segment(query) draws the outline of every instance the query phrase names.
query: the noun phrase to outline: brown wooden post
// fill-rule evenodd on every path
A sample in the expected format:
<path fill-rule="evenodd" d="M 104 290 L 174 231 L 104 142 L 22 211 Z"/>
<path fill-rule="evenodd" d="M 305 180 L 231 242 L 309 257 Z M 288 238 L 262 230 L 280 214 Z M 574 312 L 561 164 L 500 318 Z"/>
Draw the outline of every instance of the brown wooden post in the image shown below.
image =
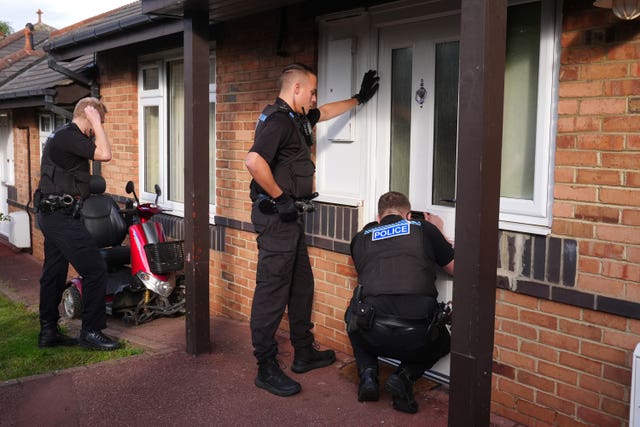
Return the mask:
<path fill-rule="evenodd" d="M 506 0 L 462 0 L 460 58 L 458 172 L 456 218 L 456 254 L 453 292 L 454 310 L 452 330 L 451 375 L 448 426 L 488 426 L 490 419 L 491 386 L 496 283 L 499 199 L 501 153 L 504 70 L 505 58 Z"/>
<path fill-rule="evenodd" d="M 185 120 L 184 173 L 185 177 L 184 200 L 186 299 L 186 349 L 189 354 L 196 355 L 210 351 L 209 270 L 209 127 L 209 45 L 208 0 L 190 0 L 184 6 L 184 96 Z"/>

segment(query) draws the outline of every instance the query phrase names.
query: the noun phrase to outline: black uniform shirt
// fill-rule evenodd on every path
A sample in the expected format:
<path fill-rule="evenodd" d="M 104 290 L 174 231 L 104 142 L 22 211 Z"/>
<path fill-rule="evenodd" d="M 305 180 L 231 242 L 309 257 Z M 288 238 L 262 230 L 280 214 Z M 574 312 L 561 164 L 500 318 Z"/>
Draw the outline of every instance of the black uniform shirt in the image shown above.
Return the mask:
<path fill-rule="evenodd" d="M 254 143 L 249 151 L 258 153 L 273 168 L 277 162 L 281 162 L 294 155 L 299 151 L 299 144 L 296 125 L 293 117 L 300 116 L 293 112 L 286 102 L 280 98 L 276 98 L 276 104 L 289 111 L 288 113 L 273 113 L 266 118 L 264 124 L 256 132 Z M 313 109 L 308 112 L 307 117 L 312 127 L 319 121 L 320 113 L 319 109 Z"/>
<path fill-rule="evenodd" d="M 56 130 L 54 134 L 46 144 L 53 144 L 49 149 L 49 154 L 52 161 L 57 165 L 65 170 L 69 170 L 87 160 L 93 159 L 96 147 L 95 143 L 89 138 L 83 134 L 75 123 L 70 123 Z"/>
<path fill-rule="evenodd" d="M 391 315 L 408 318 L 422 318 L 433 311 L 436 301 L 432 297 L 424 295 L 379 295 L 367 297 L 366 301 L 374 305 L 378 311 Z M 441 267 L 445 266 L 451 262 L 454 258 L 454 251 L 451 245 L 445 238 L 437 227 L 428 221 L 421 221 L 425 246 L 425 255 L 436 262 Z M 390 224 L 402 220 L 402 217 L 398 215 L 389 215 L 381 219 L 380 224 L 373 222 L 364 227 L 364 229 L 355 236 L 351 243 L 351 252 L 354 259 L 359 256 L 360 245 L 358 244 L 359 240 L 365 238 L 364 231 L 368 229 L 383 225 Z"/>

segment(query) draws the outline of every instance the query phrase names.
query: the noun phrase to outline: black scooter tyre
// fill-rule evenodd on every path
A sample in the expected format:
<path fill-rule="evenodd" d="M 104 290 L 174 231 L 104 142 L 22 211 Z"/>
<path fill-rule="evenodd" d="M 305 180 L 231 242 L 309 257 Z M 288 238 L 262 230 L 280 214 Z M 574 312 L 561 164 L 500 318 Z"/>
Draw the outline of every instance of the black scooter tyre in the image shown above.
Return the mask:
<path fill-rule="evenodd" d="M 81 317 L 82 311 L 82 298 L 78 289 L 74 286 L 70 284 L 64 291 L 62 295 L 62 303 L 63 309 L 62 311 L 65 318 L 70 319 L 76 319 Z"/>

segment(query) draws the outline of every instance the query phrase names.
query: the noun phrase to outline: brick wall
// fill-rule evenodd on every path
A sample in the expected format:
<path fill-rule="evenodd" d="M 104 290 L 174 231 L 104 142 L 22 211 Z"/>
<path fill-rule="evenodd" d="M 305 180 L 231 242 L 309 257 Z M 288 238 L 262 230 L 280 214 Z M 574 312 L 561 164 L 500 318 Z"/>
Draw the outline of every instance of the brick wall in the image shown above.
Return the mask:
<path fill-rule="evenodd" d="M 632 353 L 639 340 L 640 316 L 640 182 L 637 169 L 640 163 L 638 102 L 640 97 L 639 69 L 640 43 L 636 22 L 627 23 L 614 18 L 610 11 L 593 8 L 590 1 L 565 2 L 560 75 L 552 235 L 545 238 L 501 232 L 500 265 L 496 309 L 492 411 L 529 426 L 564 425 L 626 426 L 629 411 Z"/>
<path fill-rule="evenodd" d="M 137 58 L 135 54 L 124 49 L 116 49 L 99 55 L 100 76 L 99 80 L 101 97 L 108 109 L 105 124 L 105 129 L 110 141 L 112 152 L 112 160 L 102 164 L 101 171 L 107 183 L 106 193 L 125 195 L 125 186 L 127 181 L 132 180 L 138 189 L 139 152 L 138 139 L 138 105 L 137 82 Z"/>

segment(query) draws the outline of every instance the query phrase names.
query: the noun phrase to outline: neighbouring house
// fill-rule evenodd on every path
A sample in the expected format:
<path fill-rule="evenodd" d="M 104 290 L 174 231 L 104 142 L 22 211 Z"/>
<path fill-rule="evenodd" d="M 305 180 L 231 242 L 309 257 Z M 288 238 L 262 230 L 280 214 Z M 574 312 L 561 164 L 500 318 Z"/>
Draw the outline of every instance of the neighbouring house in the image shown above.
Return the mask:
<path fill-rule="evenodd" d="M 0 222 L 0 234 L 18 247 L 42 246 L 41 235 L 32 232 L 33 222 L 28 212 L 32 193 L 39 180 L 39 161 L 42 148 L 48 137 L 56 128 L 71 118 L 72 111 L 76 101 L 91 94 L 96 69 L 93 55 L 84 55 L 68 62 L 64 67 L 58 65 L 46 55 L 42 47 L 53 32 L 63 33 L 69 29 L 57 30 L 41 21 L 42 12 L 38 10 L 38 20 L 35 25 L 27 22 L 24 29 L 0 39 L 0 212 L 10 217 L 11 221 Z"/>
<path fill-rule="evenodd" d="M 498 260 L 491 411 L 528 426 L 557 425 L 623 426 L 628 424 L 634 352 L 640 329 L 640 21 L 621 21 L 608 9 L 596 8 L 591 0 L 508 0 Z M 381 77 L 378 95 L 355 113 L 317 126 L 315 143 L 317 210 L 307 216 L 308 244 L 316 281 L 313 321 L 318 342 L 350 354 L 342 316 L 357 280 L 349 252 L 349 241 L 359 228 L 374 218 L 377 196 L 391 189 L 407 192 L 415 208 L 436 213 L 446 219 L 448 236 L 455 240 L 460 18 L 460 1 L 358 1 L 328 2 L 247 0 L 210 5 L 209 139 L 198 144 L 209 144 L 209 257 L 210 314 L 248 321 L 254 286 L 257 249 L 250 219 L 249 174 L 243 166 L 258 115 L 277 95 L 276 80 L 284 64 L 303 61 L 319 71 L 319 104 L 353 95 L 365 70 L 376 67 Z M 114 153 L 114 160 L 99 167 L 111 193 L 121 197 L 127 180 L 135 181 L 144 198 L 152 198 L 154 183 L 164 188 L 159 204 L 173 211 L 157 217 L 175 238 L 184 237 L 185 183 L 184 74 L 183 21 L 170 2 L 142 0 L 51 36 L 45 47 L 48 56 L 64 68 L 88 54 L 95 58 L 98 91 L 109 109 L 106 122 Z M 33 111 L 44 111 L 44 104 L 25 109 L 3 94 L 11 91 L 6 82 L 0 86 L 0 114 L 10 114 L 9 133 L 17 136 L 25 126 L 38 133 Z M 38 176 L 40 149 L 39 137 L 9 137 L 16 164 L 28 165 L 32 177 Z M 29 202 L 27 175 L 16 166 L 14 187 L 4 203 L 23 209 Z M 449 377 L 449 360 L 442 360 L 429 374 L 445 383 Z M 451 298 L 451 279 L 440 277 L 440 299 Z M 42 241 L 35 229 L 31 233 L 33 254 L 42 258 Z M 144 5 L 163 4 L 155 13 L 143 13 Z"/>

